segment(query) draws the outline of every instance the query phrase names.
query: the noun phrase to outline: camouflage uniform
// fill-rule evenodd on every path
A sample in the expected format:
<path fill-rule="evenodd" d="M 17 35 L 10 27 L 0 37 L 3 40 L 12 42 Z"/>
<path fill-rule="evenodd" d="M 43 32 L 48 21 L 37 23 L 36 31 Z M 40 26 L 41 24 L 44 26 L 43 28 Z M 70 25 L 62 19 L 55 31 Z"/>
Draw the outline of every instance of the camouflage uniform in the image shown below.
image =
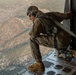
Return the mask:
<path fill-rule="evenodd" d="M 31 32 L 29 33 L 30 35 L 30 43 L 33 56 L 34 57 L 36 61 L 41 61 L 42 59 L 39 47 L 39 45 L 42 45 L 48 47 L 54 48 L 54 41 L 53 28 L 55 27 L 55 23 L 52 22 L 52 21 L 45 18 L 41 18 L 41 16 L 45 17 L 45 14 L 43 12 L 39 11 L 37 14 L 33 23 L 33 26 Z M 70 43 L 71 39 L 70 40 L 70 35 L 63 30 L 57 27 L 56 26 L 57 30 L 56 36 L 57 44 L 57 49 L 66 48 L 67 48 Z M 49 16 L 56 20 L 56 21 L 60 22 L 64 20 L 70 19 L 71 17 L 68 13 L 64 13 L 54 12 L 49 12 L 48 15 Z"/>

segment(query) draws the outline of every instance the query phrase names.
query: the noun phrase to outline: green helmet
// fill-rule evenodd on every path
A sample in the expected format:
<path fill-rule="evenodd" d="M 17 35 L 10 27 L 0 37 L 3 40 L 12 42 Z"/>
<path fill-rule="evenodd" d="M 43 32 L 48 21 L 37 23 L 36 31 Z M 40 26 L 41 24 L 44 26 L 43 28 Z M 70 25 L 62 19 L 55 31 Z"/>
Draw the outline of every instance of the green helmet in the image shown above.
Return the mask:
<path fill-rule="evenodd" d="M 30 6 L 27 10 L 27 15 L 31 15 L 36 16 L 37 13 L 39 9 L 37 8 L 39 7 L 34 6 Z"/>

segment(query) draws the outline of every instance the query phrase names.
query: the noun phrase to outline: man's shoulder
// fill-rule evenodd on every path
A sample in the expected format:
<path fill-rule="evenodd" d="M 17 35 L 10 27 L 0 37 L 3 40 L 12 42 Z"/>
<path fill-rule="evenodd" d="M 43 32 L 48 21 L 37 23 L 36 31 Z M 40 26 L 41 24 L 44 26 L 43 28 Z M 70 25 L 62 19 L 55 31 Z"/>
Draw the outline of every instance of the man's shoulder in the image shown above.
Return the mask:
<path fill-rule="evenodd" d="M 35 18 L 34 22 L 38 22 L 46 20 L 50 21 L 48 20 L 50 20 L 50 16 L 51 18 L 54 12 L 49 12 L 41 14 Z"/>
<path fill-rule="evenodd" d="M 40 18 L 36 17 L 38 18 L 35 18 L 34 22 L 36 22 L 34 23 L 40 22 Z"/>

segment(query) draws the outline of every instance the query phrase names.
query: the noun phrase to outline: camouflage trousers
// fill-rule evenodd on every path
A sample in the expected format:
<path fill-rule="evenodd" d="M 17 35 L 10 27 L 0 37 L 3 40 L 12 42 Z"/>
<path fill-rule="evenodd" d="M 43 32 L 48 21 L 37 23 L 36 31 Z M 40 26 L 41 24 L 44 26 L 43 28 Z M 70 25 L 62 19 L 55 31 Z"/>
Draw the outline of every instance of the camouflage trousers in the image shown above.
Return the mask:
<path fill-rule="evenodd" d="M 40 48 L 39 48 L 39 45 L 42 45 L 47 47 L 54 48 L 54 38 L 52 36 L 40 36 L 36 38 L 30 38 L 31 51 L 32 50 L 33 57 L 35 58 L 36 61 L 41 61 L 42 60 L 41 53 L 40 53 Z M 58 38 L 55 39 L 57 40 L 57 46 L 58 46 L 58 49 L 61 49 L 61 48 L 67 48 L 69 43 L 65 43 L 66 40 L 64 39 L 64 42 L 60 40 Z M 64 44 L 65 43 L 65 44 Z"/>

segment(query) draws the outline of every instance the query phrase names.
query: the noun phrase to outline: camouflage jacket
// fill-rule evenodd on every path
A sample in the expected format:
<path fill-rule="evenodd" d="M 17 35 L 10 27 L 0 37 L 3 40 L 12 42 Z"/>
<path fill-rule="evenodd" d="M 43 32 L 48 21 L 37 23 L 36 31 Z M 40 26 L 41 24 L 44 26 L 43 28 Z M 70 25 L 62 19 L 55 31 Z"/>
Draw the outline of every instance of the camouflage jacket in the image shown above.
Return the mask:
<path fill-rule="evenodd" d="M 52 28 L 56 26 L 55 25 L 52 21 L 45 17 L 45 15 L 49 15 L 48 16 L 53 18 L 54 19 L 59 22 L 62 22 L 64 20 L 72 18 L 70 17 L 72 16 L 68 13 L 65 13 L 53 12 L 44 13 L 40 11 L 37 13 L 37 14 L 33 23 L 33 26 L 31 32 L 30 31 L 30 36 L 36 37 L 40 35 L 40 34 L 44 34 L 42 35 L 47 34 L 48 36 L 50 30 L 50 34 L 52 34 L 51 31 Z M 65 36 L 66 35 L 67 37 L 67 33 L 59 28 L 57 28 L 58 32 L 56 33 L 60 36 L 61 34 L 61 36 Z"/>

